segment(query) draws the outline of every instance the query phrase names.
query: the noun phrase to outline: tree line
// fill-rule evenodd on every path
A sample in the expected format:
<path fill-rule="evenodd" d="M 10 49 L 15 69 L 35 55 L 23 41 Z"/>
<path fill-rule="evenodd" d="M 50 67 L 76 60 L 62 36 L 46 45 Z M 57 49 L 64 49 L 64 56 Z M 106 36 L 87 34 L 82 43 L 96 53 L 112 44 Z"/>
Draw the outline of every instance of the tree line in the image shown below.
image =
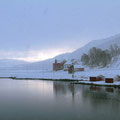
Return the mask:
<path fill-rule="evenodd" d="M 83 54 L 81 57 L 81 61 L 83 64 L 84 65 L 90 66 L 91 67 L 95 67 L 100 66 L 105 67 L 109 64 L 111 63 L 112 59 L 113 59 L 120 55 L 120 49 L 118 45 L 114 44 L 115 45 L 111 45 L 109 49 L 103 50 L 99 48 L 94 47 L 89 50 L 88 54 Z"/>

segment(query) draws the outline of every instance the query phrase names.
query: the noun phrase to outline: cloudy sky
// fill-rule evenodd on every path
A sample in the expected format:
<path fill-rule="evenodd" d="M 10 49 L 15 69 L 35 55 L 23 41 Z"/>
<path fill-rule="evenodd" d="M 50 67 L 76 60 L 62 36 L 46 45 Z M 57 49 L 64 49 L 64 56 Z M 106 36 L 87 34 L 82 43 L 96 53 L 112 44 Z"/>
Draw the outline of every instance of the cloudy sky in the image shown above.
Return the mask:
<path fill-rule="evenodd" d="M 14 59 L 30 61 L 37 61 L 46 59 L 62 53 L 71 52 L 76 49 L 84 45 L 92 40 L 103 38 L 116 34 L 120 33 L 120 0 L 0 0 L 0 59 Z"/>

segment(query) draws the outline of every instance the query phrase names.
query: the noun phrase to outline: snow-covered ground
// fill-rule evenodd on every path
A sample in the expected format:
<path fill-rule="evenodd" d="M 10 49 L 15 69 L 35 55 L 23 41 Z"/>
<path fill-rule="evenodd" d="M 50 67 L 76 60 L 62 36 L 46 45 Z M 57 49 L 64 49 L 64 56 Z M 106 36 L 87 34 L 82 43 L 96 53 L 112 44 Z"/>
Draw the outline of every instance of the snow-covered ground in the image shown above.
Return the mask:
<path fill-rule="evenodd" d="M 48 71 L 34 70 L 0 70 L 0 77 L 10 77 L 25 78 L 38 78 L 42 79 L 40 78 L 47 79 L 72 79 L 72 75 L 70 74 L 67 73 L 69 72 L 60 71 L 56 72 L 52 71 Z"/>
<path fill-rule="evenodd" d="M 7 70 L 0 70 L 0 77 L 10 77 L 23 78 L 27 78 L 42 79 L 46 79 L 61 80 L 67 79 L 70 80 L 82 80 L 84 81 L 80 81 L 78 82 L 86 83 L 90 83 L 104 85 L 120 85 L 120 81 L 114 81 L 114 83 L 105 83 L 105 81 L 95 82 L 91 82 L 89 81 L 89 77 L 96 77 L 100 75 L 102 75 L 106 77 L 107 78 L 114 78 L 118 75 L 120 75 L 120 70 L 118 69 L 99 69 L 101 70 L 96 69 L 92 70 L 88 70 L 81 72 L 75 72 L 74 74 L 74 78 L 72 74 L 68 74 L 68 72 L 66 71 L 49 71 L 33 70 L 9 70 L 5 69 Z"/>
<path fill-rule="evenodd" d="M 95 82 L 85 81 L 79 81 L 79 83 L 82 83 L 91 84 L 91 83 L 95 85 L 120 85 L 120 81 L 116 81 L 113 83 L 105 83 L 105 81 L 99 81 Z"/>
<path fill-rule="evenodd" d="M 38 78 L 53 79 L 69 79 L 84 80 L 89 80 L 89 77 L 96 77 L 100 75 L 102 75 L 108 78 L 114 78 L 118 75 L 120 75 L 120 69 L 101 69 L 87 70 L 80 72 L 76 72 L 74 73 L 74 77 L 73 79 L 72 74 L 68 74 L 68 72 L 66 71 L 51 71 L 53 70 L 49 71 L 33 70 L 9 70 L 5 69 L 7 70 L 0 70 L 0 77 L 10 77 L 25 78 Z"/>
<path fill-rule="evenodd" d="M 91 69 L 81 72 L 77 72 L 74 74 L 78 77 L 80 77 L 84 76 L 86 78 L 92 77 L 96 77 L 100 75 L 102 75 L 106 77 L 107 78 L 114 78 L 118 75 L 120 75 L 120 69 L 96 69 L 90 70 Z"/>

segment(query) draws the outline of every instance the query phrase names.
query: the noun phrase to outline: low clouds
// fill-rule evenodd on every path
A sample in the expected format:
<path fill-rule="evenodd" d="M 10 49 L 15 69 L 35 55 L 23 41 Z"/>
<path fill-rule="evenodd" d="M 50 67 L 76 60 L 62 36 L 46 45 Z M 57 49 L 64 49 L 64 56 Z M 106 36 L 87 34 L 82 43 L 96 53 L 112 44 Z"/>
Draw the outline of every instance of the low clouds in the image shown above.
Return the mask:
<path fill-rule="evenodd" d="M 55 57 L 56 55 L 68 52 L 68 51 L 71 52 L 71 50 L 69 49 L 49 49 L 47 50 L 37 50 L 23 51 L 0 51 L 0 59 L 11 59 L 22 60 L 30 62 L 41 61 L 46 59 Z"/>

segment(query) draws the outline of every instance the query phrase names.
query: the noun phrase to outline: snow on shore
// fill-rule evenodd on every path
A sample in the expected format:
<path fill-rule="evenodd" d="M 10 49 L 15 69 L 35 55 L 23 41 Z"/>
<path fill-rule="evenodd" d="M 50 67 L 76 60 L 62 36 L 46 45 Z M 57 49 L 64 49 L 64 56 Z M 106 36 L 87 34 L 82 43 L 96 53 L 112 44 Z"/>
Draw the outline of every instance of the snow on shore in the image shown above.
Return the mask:
<path fill-rule="evenodd" d="M 60 71 L 56 72 L 52 71 L 48 71 L 34 70 L 8 70 L 2 71 L 4 70 L 1 71 L 0 69 L 0 77 L 9 77 L 24 78 L 38 78 L 43 79 L 41 78 L 46 79 L 72 79 L 72 75 L 70 74 L 67 73 L 69 72 Z"/>
<path fill-rule="evenodd" d="M 49 71 L 33 70 L 0 70 L 0 77 L 10 77 L 25 78 L 37 78 L 52 79 L 68 79 L 83 80 L 89 80 L 89 77 L 95 77 L 101 75 L 105 76 L 107 78 L 115 78 L 116 75 L 120 75 L 120 70 L 118 69 L 99 69 L 95 70 L 96 69 L 92 70 L 88 70 L 81 72 L 76 72 L 74 73 L 74 77 L 73 79 L 72 74 L 68 74 L 68 72 L 64 71 Z"/>
<path fill-rule="evenodd" d="M 88 70 L 81 72 L 76 72 L 75 71 L 74 76 L 73 78 L 72 74 L 68 74 L 68 72 L 66 71 L 48 71 L 32 70 L 0 70 L 0 77 L 9 77 L 24 78 L 22 79 L 26 78 L 41 79 L 45 79 L 62 80 L 66 80 L 64 79 L 73 80 L 77 80 L 80 82 L 77 83 L 91 84 L 91 83 L 95 85 L 116 85 L 116 86 L 120 85 L 120 81 L 114 81 L 114 83 L 105 83 L 105 81 L 91 82 L 89 81 L 89 77 L 95 77 L 101 75 L 105 76 L 107 78 L 115 78 L 116 75 L 120 75 L 120 70 L 118 69 L 107 69 L 101 70 L 103 69 L 99 70 L 101 69 L 97 70 L 99 69 L 95 70 Z M 81 81 L 79 80 L 83 80 Z"/>
<path fill-rule="evenodd" d="M 100 85 L 120 85 L 120 81 L 116 81 L 113 83 L 105 83 L 105 81 L 99 81 L 95 82 L 85 81 L 79 81 L 79 83 L 89 84 Z"/>

